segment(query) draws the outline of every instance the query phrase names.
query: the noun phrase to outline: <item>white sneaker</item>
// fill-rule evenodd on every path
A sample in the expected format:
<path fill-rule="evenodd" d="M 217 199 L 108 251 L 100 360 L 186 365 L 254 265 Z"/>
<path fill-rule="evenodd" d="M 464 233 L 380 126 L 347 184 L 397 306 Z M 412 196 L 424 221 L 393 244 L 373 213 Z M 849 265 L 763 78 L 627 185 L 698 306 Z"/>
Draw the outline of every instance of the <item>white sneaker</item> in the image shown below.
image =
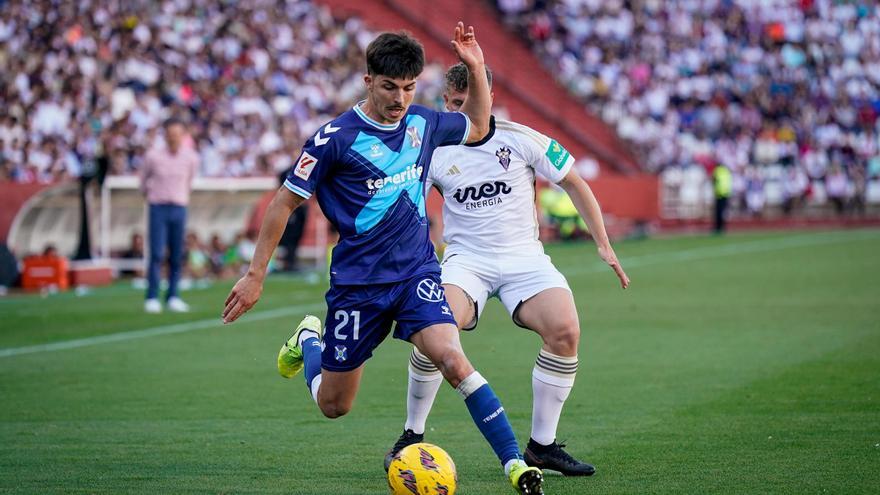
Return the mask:
<path fill-rule="evenodd" d="M 171 297 L 167 302 L 167 306 L 170 312 L 183 313 L 189 312 L 190 309 L 188 304 L 187 304 L 181 299 L 177 297 Z"/>
<path fill-rule="evenodd" d="M 159 300 L 155 298 L 147 299 L 144 304 L 144 309 L 146 313 L 154 314 L 158 314 L 162 312 L 162 306 Z"/>

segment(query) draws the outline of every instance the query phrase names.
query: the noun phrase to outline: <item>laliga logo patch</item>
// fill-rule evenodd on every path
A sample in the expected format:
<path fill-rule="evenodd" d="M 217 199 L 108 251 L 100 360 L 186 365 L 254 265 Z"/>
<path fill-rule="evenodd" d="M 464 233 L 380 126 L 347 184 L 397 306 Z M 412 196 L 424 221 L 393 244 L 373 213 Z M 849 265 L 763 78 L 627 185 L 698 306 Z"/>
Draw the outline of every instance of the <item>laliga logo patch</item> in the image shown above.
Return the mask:
<path fill-rule="evenodd" d="M 335 359 L 339 362 L 344 362 L 347 358 L 347 350 L 346 346 L 341 345 L 337 345 L 335 348 Z"/>
<path fill-rule="evenodd" d="M 443 300 L 443 290 L 441 286 L 431 279 L 425 279 L 420 281 L 417 287 L 417 294 L 420 299 L 429 302 L 439 302 Z"/>
<path fill-rule="evenodd" d="M 296 165 L 294 173 L 298 177 L 304 180 L 308 180 L 318 160 L 307 152 L 303 152 Z"/>
<path fill-rule="evenodd" d="M 419 446 L 420 456 L 420 463 L 424 469 L 439 472 L 439 465 L 435 461 L 434 456 L 424 449 Z"/>
<path fill-rule="evenodd" d="M 411 492 L 416 495 L 418 495 L 418 490 L 414 473 L 410 470 L 399 470 L 398 476 L 402 481 L 404 486 Z"/>

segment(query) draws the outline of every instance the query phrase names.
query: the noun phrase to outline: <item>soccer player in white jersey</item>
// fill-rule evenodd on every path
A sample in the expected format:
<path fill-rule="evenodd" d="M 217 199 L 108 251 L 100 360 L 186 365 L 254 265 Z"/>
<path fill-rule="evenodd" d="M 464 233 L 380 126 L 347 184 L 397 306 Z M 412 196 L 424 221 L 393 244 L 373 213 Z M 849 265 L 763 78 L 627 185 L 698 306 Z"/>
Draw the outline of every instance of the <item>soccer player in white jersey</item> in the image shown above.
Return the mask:
<path fill-rule="evenodd" d="M 571 457 L 556 440 L 556 432 L 563 406 L 573 386 L 578 365 L 579 319 L 571 291 L 563 275 L 555 268 L 538 238 L 538 223 L 535 202 L 535 174 L 560 186 L 568 193 L 597 243 L 599 256 L 614 270 L 623 288 L 629 286 L 629 280 L 618 260 L 606 234 L 599 205 L 589 187 L 573 168 L 574 158 L 556 141 L 526 126 L 491 117 L 489 134 L 478 142 L 436 149 L 428 179 L 443 195 L 444 240 L 447 244 L 441 265 L 443 287 L 459 328 L 474 330 L 488 297 L 497 297 L 507 309 L 516 325 L 537 332 L 543 340 L 532 375 L 533 407 L 531 436 L 524 453 L 525 460 L 531 466 L 558 471 L 567 476 L 589 476 L 595 472 L 594 466 Z M 407 445 L 423 441 L 426 420 L 442 380 L 437 368 L 414 347 L 410 360 L 406 421 L 403 433 L 386 457 L 386 469 L 393 455 Z M 462 63 L 448 69 L 444 97 L 447 110 L 456 111 L 467 98 L 468 70 Z"/>

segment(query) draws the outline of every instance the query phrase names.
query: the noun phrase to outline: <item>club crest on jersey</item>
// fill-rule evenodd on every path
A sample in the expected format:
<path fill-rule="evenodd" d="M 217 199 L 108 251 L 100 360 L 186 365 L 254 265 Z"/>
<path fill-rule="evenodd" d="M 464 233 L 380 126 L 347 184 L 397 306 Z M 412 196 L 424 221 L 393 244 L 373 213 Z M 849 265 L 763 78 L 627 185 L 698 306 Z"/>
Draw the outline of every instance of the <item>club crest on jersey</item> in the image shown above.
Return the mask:
<path fill-rule="evenodd" d="M 420 147 L 421 143 L 421 138 L 419 134 L 419 129 L 415 126 L 408 127 L 406 132 L 410 138 L 412 148 L 416 148 Z"/>
<path fill-rule="evenodd" d="M 509 167 L 510 163 L 510 156 L 511 150 L 506 147 L 502 147 L 496 151 L 496 156 L 497 156 L 502 167 L 507 171 Z"/>
<path fill-rule="evenodd" d="M 347 360 L 347 350 L 346 346 L 340 345 L 335 345 L 335 358 L 338 362 L 342 362 Z"/>
<path fill-rule="evenodd" d="M 307 152 L 303 152 L 295 167 L 294 174 L 298 177 L 304 180 L 308 180 L 318 160 Z"/>
<path fill-rule="evenodd" d="M 443 290 L 441 286 L 431 279 L 424 279 L 417 285 L 417 294 L 420 299 L 429 302 L 439 302 L 443 300 Z"/>

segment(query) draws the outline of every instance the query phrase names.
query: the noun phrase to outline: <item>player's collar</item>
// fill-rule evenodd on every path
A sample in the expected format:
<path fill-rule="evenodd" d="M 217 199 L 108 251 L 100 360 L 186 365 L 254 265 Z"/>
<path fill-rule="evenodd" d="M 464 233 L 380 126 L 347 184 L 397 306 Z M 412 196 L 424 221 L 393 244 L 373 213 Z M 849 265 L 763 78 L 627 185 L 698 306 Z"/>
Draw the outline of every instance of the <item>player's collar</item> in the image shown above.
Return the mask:
<path fill-rule="evenodd" d="M 354 105 L 353 109 L 358 116 L 365 122 L 370 125 L 380 130 L 388 131 L 392 131 L 398 129 L 402 120 L 397 122 L 394 124 L 382 124 L 369 117 L 359 106 L 367 100 L 362 100 Z"/>
<path fill-rule="evenodd" d="M 488 142 L 494 135 L 496 127 L 495 124 L 495 117 L 490 115 L 489 130 L 487 134 L 483 138 L 476 142 L 470 143 L 466 143 L 465 146 L 472 147 L 476 147 L 481 146 Z"/>

